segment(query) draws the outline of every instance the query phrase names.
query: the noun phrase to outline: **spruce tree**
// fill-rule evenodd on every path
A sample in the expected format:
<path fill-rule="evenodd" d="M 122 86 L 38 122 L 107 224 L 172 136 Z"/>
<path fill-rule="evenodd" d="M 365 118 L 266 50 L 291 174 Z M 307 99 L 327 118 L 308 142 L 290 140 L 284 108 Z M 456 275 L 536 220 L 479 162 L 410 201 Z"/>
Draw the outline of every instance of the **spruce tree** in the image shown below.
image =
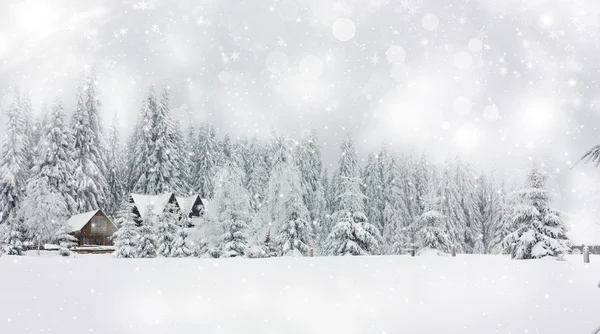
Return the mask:
<path fill-rule="evenodd" d="M 190 246 L 188 242 L 188 233 L 187 228 L 180 226 L 176 227 L 176 232 L 174 236 L 175 238 L 173 242 L 173 245 L 171 249 L 170 257 L 187 257 L 191 255 Z"/>
<path fill-rule="evenodd" d="M 71 133 L 68 127 L 66 117 L 61 98 L 56 98 L 53 104 L 51 113 L 48 120 L 39 143 L 35 159 L 35 163 L 32 169 L 32 179 L 38 179 L 43 178 L 49 185 L 52 189 L 52 193 L 62 197 L 67 205 L 67 211 L 71 214 L 75 213 L 77 209 L 76 194 L 75 166 L 73 155 L 73 145 Z"/>
<path fill-rule="evenodd" d="M 166 207 L 164 212 L 158 217 L 158 222 L 156 226 L 156 239 L 158 247 L 158 254 L 168 258 L 171 255 L 178 228 L 177 227 L 177 223 L 179 216 L 177 212 L 177 207 L 173 204 L 169 203 Z"/>
<path fill-rule="evenodd" d="M 71 255 L 71 249 L 76 247 L 78 245 L 78 241 L 75 237 L 68 233 L 65 226 L 60 228 L 56 235 L 56 240 L 59 246 L 59 255 L 67 257 Z"/>
<path fill-rule="evenodd" d="M 120 128 L 119 119 L 115 113 L 111 127 L 109 128 L 108 139 L 107 181 L 108 187 L 107 191 L 106 212 L 111 218 L 116 216 L 125 194 L 124 184 L 125 184 L 124 170 L 123 149 L 120 143 Z"/>
<path fill-rule="evenodd" d="M 309 213 L 309 219 L 314 224 L 319 224 L 323 217 L 325 210 L 325 192 L 321 181 L 323 169 L 321 153 L 321 149 L 318 140 L 316 130 L 312 129 L 302 140 L 297 151 L 298 158 L 297 158 L 300 174 L 303 200 Z"/>
<path fill-rule="evenodd" d="M 455 176 L 453 166 L 451 163 L 447 163 L 437 186 L 437 196 L 440 200 L 439 213 L 447 217 L 446 221 L 449 240 L 457 252 L 465 252 L 464 241 L 467 218 L 461 204 L 461 196 L 460 191 L 455 181 Z"/>
<path fill-rule="evenodd" d="M 13 211 L 9 217 L 6 222 L 0 230 L 0 252 L 9 255 L 23 255 L 24 251 L 23 242 L 24 241 L 23 228 L 21 221 L 17 218 L 15 213 Z"/>
<path fill-rule="evenodd" d="M 213 180 L 219 160 L 218 144 L 214 127 L 206 124 L 202 124 L 198 132 L 197 147 L 197 153 L 193 160 L 194 160 L 194 164 L 197 168 L 193 177 L 196 181 L 194 188 L 197 190 L 201 198 L 212 198 L 214 185 Z"/>
<path fill-rule="evenodd" d="M 404 249 L 406 249 L 410 240 L 407 229 L 411 223 L 409 211 L 407 207 L 405 190 L 402 173 L 402 164 L 399 158 L 392 154 L 384 154 L 382 158 L 382 197 L 383 207 L 382 214 L 383 238 L 386 254 L 402 254 Z"/>
<path fill-rule="evenodd" d="M 454 245 L 448 236 L 448 222 L 447 224 L 448 217 L 442 214 L 439 209 L 440 198 L 433 197 L 430 199 L 425 199 L 424 211 L 419 218 L 411 227 L 416 233 L 415 243 L 416 249 L 416 253 L 419 255 L 434 253 L 432 254 L 443 255 L 452 251 L 454 247 Z"/>
<path fill-rule="evenodd" d="M 106 148 L 103 136 L 103 130 L 100 115 L 101 106 L 98 94 L 97 73 L 93 68 L 90 74 L 79 86 L 77 93 L 77 108 L 73 117 L 71 126 L 73 132 L 76 188 L 77 212 L 85 212 L 103 208 L 106 202 L 106 191 L 108 187 L 106 179 Z"/>
<path fill-rule="evenodd" d="M 138 229 L 139 238 L 138 238 L 136 250 L 136 256 L 140 258 L 153 258 L 157 256 L 158 242 L 157 244 L 156 232 L 157 218 L 153 211 L 153 206 L 149 206 L 146 210 L 146 213 L 141 226 Z"/>
<path fill-rule="evenodd" d="M 383 183 L 382 166 L 379 160 L 382 156 L 382 155 L 369 154 L 363 174 L 364 186 L 364 192 L 366 197 L 365 204 L 365 212 L 369 221 L 382 231 L 384 226 L 383 217 L 385 202 L 383 196 L 383 190 L 384 186 Z"/>
<path fill-rule="evenodd" d="M 572 244 L 567 235 L 567 227 L 564 221 L 564 214 L 550 207 L 551 201 L 551 193 L 544 187 L 549 175 L 534 165 L 527 178 L 524 188 L 511 194 L 516 204 L 508 214 L 508 218 L 516 230 L 505 238 L 504 243 L 506 251 L 511 254 L 513 259 L 535 259 L 550 256 L 559 256 L 569 251 Z"/>
<path fill-rule="evenodd" d="M 248 194 L 243 184 L 244 177 L 242 169 L 235 165 L 235 161 L 231 159 L 231 151 L 226 150 L 225 165 L 219 171 L 216 176 L 215 190 L 213 202 L 213 206 L 215 210 L 214 214 L 215 218 L 221 225 L 221 234 L 219 241 L 220 255 L 224 257 L 229 257 L 246 256 L 249 246 L 248 235 L 248 229 L 249 213 L 250 207 Z"/>
<path fill-rule="evenodd" d="M 152 153 L 155 149 L 154 142 L 154 130 L 155 115 L 157 111 L 157 105 L 156 98 L 153 86 L 150 86 L 146 95 L 143 100 L 142 107 L 139 114 L 137 123 L 131 136 L 127 146 L 128 159 L 127 166 L 127 188 L 130 192 L 153 195 L 153 193 L 148 180 L 151 169 L 155 167 L 156 163 L 155 159 L 156 155 Z"/>
<path fill-rule="evenodd" d="M 133 213 L 134 205 L 128 202 L 123 202 L 117 215 L 116 224 L 119 229 L 113 234 L 115 249 L 115 257 L 122 258 L 133 258 L 137 257 L 137 251 L 139 235 L 137 225 L 135 221 L 135 214 Z"/>
<path fill-rule="evenodd" d="M 251 208 L 254 213 L 258 212 L 263 206 L 265 200 L 269 178 L 269 167 L 270 163 L 266 148 L 254 137 L 250 146 L 250 155 L 255 158 L 251 161 L 250 172 L 247 178 L 247 189 L 250 196 L 250 200 Z"/>
<path fill-rule="evenodd" d="M 23 190 L 25 187 L 25 182 L 29 172 L 28 168 L 25 127 L 21 106 L 20 97 L 18 89 L 14 88 L 11 103 L 5 112 L 6 118 L 6 125 L 2 149 L 2 155 L 0 159 L 0 225 L 6 222 L 9 216 L 15 211 L 19 204 L 23 199 Z"/>
<path fill-rule="evenodd" d="M 367 218 L 363 211 L 363 207 L 364 195 L 362 195 L 360 187 L 360 179 L 356 177 L 342 177 L 342 182 L 341 186 L 343 190 L 341 194 L 340 203 L 341 209 L 334 216 L 335 225 L 326 241 L 329 254 L 336 255 L 373 255 L 378 253 L 381 242 L 380 233 L 375 226 L 369 223 Z"/>

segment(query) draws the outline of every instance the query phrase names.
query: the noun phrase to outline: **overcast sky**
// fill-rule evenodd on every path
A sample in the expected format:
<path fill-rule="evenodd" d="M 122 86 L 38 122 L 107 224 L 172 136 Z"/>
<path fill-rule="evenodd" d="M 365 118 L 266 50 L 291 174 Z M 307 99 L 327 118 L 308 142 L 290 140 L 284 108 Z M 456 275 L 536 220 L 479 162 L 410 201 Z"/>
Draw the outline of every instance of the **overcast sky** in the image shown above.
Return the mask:
<path fill-rule="evenodd" d="M 138 113 L 142 96 L 149 84 L 170 86 L 174 111 L 185 124 L 210 121 L 224 134 L 269 136 L 270 128 L 295 136 L 315 126 L 323 143 L 326 164 L 336 164 L 338 141 L 347 130 L 354 133 L 361 158 L 387 141 L 399 152 L 428 152 L 437 164 L 452 154 L 461 154 L 485 171 L 495 166 L 509 182 L 522 178 L 531 158 L 543 162 L 552 174 L 551 187 L 560 194 L 557 203 L 570 212 L 583 212 L 594 219 L 599 199 L 600 171 L 588 166 L 569 167 L 592 144 L 599 143 L 600 95 L 597 82 L 600 59 L 600 1 L 574 1 L 499 0 L 495 1 L 340 0 L 186 0 L 0 0 L 0 106 L 5 106 L 12 83 L 31 93 L 37 111 L 59 93 L 72 111 L 79 72 L 94 64 L 99 70 L 104 119 L 108 123 L 117 112 L 127 136 Z"/>

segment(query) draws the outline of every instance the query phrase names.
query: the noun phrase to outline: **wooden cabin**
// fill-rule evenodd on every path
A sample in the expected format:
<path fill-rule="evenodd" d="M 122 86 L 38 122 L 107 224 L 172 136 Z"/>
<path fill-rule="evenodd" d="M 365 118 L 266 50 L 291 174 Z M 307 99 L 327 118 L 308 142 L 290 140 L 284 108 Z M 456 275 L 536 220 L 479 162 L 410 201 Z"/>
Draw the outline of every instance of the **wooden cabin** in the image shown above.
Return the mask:
<path fill-rule="evenodd" d="M 71 229 L 70 234 L 77 238 L 79 246 L 91 245 L 98 246 L 105 246 L 112 245 L 112 236 L 117 231 L 117 227 L 106 215 L 102 210 L 96 210 L 72 216 L 67 222 L 68 227 Z"/>

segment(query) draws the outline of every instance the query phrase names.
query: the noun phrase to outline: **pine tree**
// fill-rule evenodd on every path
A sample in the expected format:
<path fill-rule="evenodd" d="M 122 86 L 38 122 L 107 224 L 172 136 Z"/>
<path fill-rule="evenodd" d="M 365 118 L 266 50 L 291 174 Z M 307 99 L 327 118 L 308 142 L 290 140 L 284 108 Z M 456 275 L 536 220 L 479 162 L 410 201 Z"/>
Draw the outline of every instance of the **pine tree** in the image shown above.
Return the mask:
<path fill-rule="evenodd" d="M 406 229 L 411 224 L 410 215 L 406 202 L 405 185 L 403 182 L 402 169 L 402 165 L 399 158 L 395 155 L 386 153 L 381 161 L 382 169 L 382 195 L 383 208 L 382 213 L 383 239 L 387 254 L 402 254 L 407 247 L 410 239 Z"/>
<path fill-rule="evenodd" d="M 57 196 L 62 196 L 67 206 L 68 213 L 73 213 L 77 211 L 76 192 L 76 181 L 74 178 L 74 166 L 72 137 L 67 124 L 66 116 L 61 99 L 57 97 L 53 104 L 51 113 L 39 143 L 36 156 L 34 160 L 35 164 L 32 170 L 32 179 L 44 178 L 52 189 L 51 192 Z"/>
<path fill-rule="evenodd" d="M 287 140 L 280 138 L 278 142 L 279 149 L 274 158 L 275 162 L 269 181 L 269 205 L 271 209 L 271 218 L 274 220 L 272 225 L 278 228 L 278 233 L 275 241 L 279 254 L 286 256 L 305 256 L 309 253 L 311 241 L 311 224 L 307 221 L 310 215 L 303 201 L 303 194 L 300 173 L 293 160 L 293 152 L 291 148 L 291 140 Z"/>
<path fill-rule="evenodd" d="M 489 179 L 483 172 L 478 179 L 476 202 L 477 206 L 479 221 L 473 230 L 476 240 L 474 253 L 479 254 L 487 254 L 492 253 L 496 230 L 499 225 L 502 218 L 502 200 L 503 192 L 502 187 L 496 184 L 495 176 L 494 172 Z M 501 243 L 502 239 L 509 233 L 500 233 L 502 234 L 495 243 Z"/>
<path fill-rule="evenodd" d="M 365 208 L 365 212 L 369 221 L 377 227 L 381 231 L 383 231 L 384 224 L 383 217 L 385 202 L 383 196 L 383 167 L 379 160 L 383 156 L 381 155 L 369 154 L 366 165 L 363 172 L 364 188 L 366 199 Z M 388 155 L 385 150 L 383 154 Z"/>
<path fill-rule="evenodd" d="M 118 116 L 115 114 L 113 121 L 108 134 L 108 149 L 107 172 L 107 185 L 108 183 L 106 206 L 106 212 L 111 218 L 116 216 L 123 199 L 125 192 L 124 186 L 125 182 L 124 172 L 123 150 L 120 143 L 120 128 Z"/>
<path fill-rule="evenodd" d="M 148 180 L 150 171 L 157 163 L 153 159 L 157 156 L 151 152 L 155 151 L 154 140 L 154 121 L 157 110 L 157 105 L 156 98 L 153 86 L 150 86 L 144 99 L 142 105 L 134 131 L 128 142 L 127 149 L 128 156 L 127 167 L 127 189 L 131 192 L 146 194 L 151 194 Z"/>
<path fill-rule="evenodd" d="M 171 255 L 176 235 L 178 231 L 176 223 L 177 223 L 179 216 L 177 212 L 177 207 L 173 204 L 169 203 L 166 207 L 164 212 L 159 216 L 158 223 L 156 226 L 156 239 L 158 247 L 158 254 L 168 258 Z"/>
<path fill-rule="evenodd" d="M 146 209 L 146 213 L 141 226 L 138 228 L 138 232 L 139 236 L 136 249 L 136 253 L 137 257 L 142 258 L 153 258 L 157 256 L 158 242 L 157 243 L 156 232 L 157 218 L 153 211 L 153 206 L 151 205 Z"/>
<path fill-rule="evenodd" d="M 187 257 L 191 255 L 191 251 L 188 242 L 188 233 L 186 228 L 179 226 L 176 231 L 175 237 L 171 251 L 170 257 Z"/>
<path fill-rule="evenodd" d="M 28 234 L 28 239 L 33 240 L 36 244 L 39 253 L 40 248 L 43 243 L 51 241 L 55 238 L 56 233 L 65 223 L 69 215 L 68 207 L 64 197 L 61 193 L 57 193 L 55 188 L 51 185 L 48 178 L 42 174 L 34 177 L 27 183 L 26 195 L 19 208 L 18 219 L 22 220 Z"/>
<path fill-rule="evenodd" d="M 230 155 L 231 151 L 226 150 L 225 165 L 216 175 L 215 193 L 213 202 L 215 209 L 214 215 L 216 220 L 220 222 L 222 234 L 220 237 L 220 252 L 222 257 L 230 257 L 245 256 L 249 246 L 248 238 L 249 202 L 249 197 L 246 190 L 243 185 L 244 176 L 242 169 L 236 166 Z"/>
<path fill-rule="evenodd" d="M 327 248 L 332 255 L 372 255 L 378 253 L 381 240 L 380 233 L 375 226 L 369 223 L 366 216 L 363 212 L 363 206 L 364 196 L 361 192 L 359 178 L 355 177 L 342 177 L 342 182 L 341 186 L 343 190 L 340 200 L 340 209 L 334 216 L 336 223 L 327 239 Z"/>
<path fill-rule="evenodd" d="M 4 228 L 0 230 L 0 253 L 4 253 L 8 255 L 23 255 L 24 251 L 23 243 L 24 239 L 22 224 L 17 218 L 15 213 L 13 211 L 9 217 L 7 221 L 3 226 Z"/>
<path fill-rule="evenodd" d="M 212 198 L 214 185 L 213 180 L 219 160 L 218 145 L 216 138 L 216 132 L 214 127 L 204 124 L 202 124 L 198 132 L 197 149 L 198 150 L 195 157 L 193 158 L 194 164 L 197 168 L 195 172 L 194 178 L 196 182 L 194 187 L 201 197 L 202 198 Z"/>
<path fill-rule="evenodd" d="M 135 215 L 133 212 L 134 207 L 133 203 L 126 201 L 122 205 L 117 215 L 116 223 L 119 228 L 113 236 L 115 248 L 115 257 L 122 258 L 133 258 L 137 257 L 137 253 L 139 234 L 137 225 L 135 221 Z"/>
<path fill-rule="evenodd" d="M 23 117 L 24 133 L 24 139 L 25 155 L 27 163 L 27 172 L 26 179 L 30 176 L 29 173 L 34 164 L 35 147 L 37 143 L 34 139 L 34 131 L 33 108 L 31 98 L 27 92 L 20 100 L 21 104 L 21 108 Z"/>
<path fill-rule="evenodd" d="M 106 191 L 108 186 L 106 179 L 106 148 L 103 136 L 103 131 L 100 116 L 100 101 L 98 95 L 98 90 L 96 73 L 93 68 L 88 78 L 78 87 L 77 98 L 77 109 L 73 117 L 72 124 L 74 143 L 75 175 L 76 185 L 77 212 L 85 212 L 103 208 L 106 202 Z"/>
<path fill-rule="evenodd" d="M 437 196 L 441 202 L 439 206 L 439 213 L 447 217 L 446 221 L 447 225 L 446 232 L 447 230 L 450 242 L 457 252 L 465 252 L 464 240 L 467 218 L 461 204 L 461 196 L 460 191 L 455 182 L 455 175 L 453 171 L 453 167 L 451 163 L 448 162 L 437 186 Z"/>
<path fill-rule="evenodd" d="M 71 255 L 71 249 L 78 245 L 78 239 L 71 235 L 66 231 L 66 227 L 62 227 L 64 228 L 60 228 L 56 235 L 56 239 L 60 247 L 59 250 L 59 254 L 66 257 Z"/>
<path fill-rule="evenodd" d="M 0 225 L 4 223 L 15 210 L 23 199 L 23 190 L 25 187 L 25 180 L 29 173 L 26 150 L 26 141 L 25 126 L 21 106 L 20 97 L 18 89 L 14 88 L 13 93 L 13 101 L 6 110 L 6 118 L 7 122 L 6 126 L 0 163 Z"/>
<path fill-rule="evenodd" d="M 268 181 L 269 179 L 269 169 L 270 163 L 266 148 L 254 137 L 250 145 L 250 155 L 254 158 L 251 162 L 250 171 L 247 178 L 247 189 L 250 196 L 250 200 L 251 208 L 254 213 L 258 212 L 262 207 L 264 203 L 266 195 Z"/>
<path fill-rule="evenodd" d="M 501 254 L 505 251 L 503 241 L 506 237 L 514 231 L 513 224 L 512 224 L 508 215 L 510 208 L 512 205 L 507 197 L 508 197 L 505 190 L 504 183 L 502 183 L 496 192 L 497 194 L 498 205 L 496 217 L 491 223 L 492 223 L 490 234 L 490 241 L 488 247 L 488 253 L 493 254 Z"/>
<path fill-rule="evenodd" d="M 451 252 L 454 246 L 448 237 L 447 228 L 447 223 L 445 222 L 448 218 L 433 207 L 429 210 L 426 210 L 416 222 L 412 228 L 416 230 L 416 240 L 417 254 L 421 255 L 433 252 L 435 254 L 442 255 L 446 253 Z"/>
<path fill-rule="evenodd" d="M 548 175 L 534 165 L 527 178 L 524 188 L 511 194 L 515 202 L 515 206 L 510 210 L 508 218 L 516 230 L 505 238 L 504 242 L 505 248 L 511 255 L 513 259 L 535 259 L 547 256 L 559 256 L 569 251 L 572 244 L 567 235 L 567 227 L 564 221 L 564 214 L 550 207 L 551 196 L 545 185 Z"/>
<path fill-rule="evenodd" d="M 455 172 L 455 183 L 458 189 L 458 199 L 462 213 L 462 217 L 464 217 L 464 221 L 460 221 L 463 229 L 462 247 L 465 252 L 469 253 L 473 253 L 476 241 L 476 236 L 474 232 L 481 223 L 481 218 L 478 214 L 475 198 L 476 196 L 476 186 L 475 182 L 476 178 L 469 164 L 462 161 L 457 157 L 454 164 Z"/>
<path fill-rule="evenodd" d="M 309 220 L 315 224 L 319 224 L 323 217 L 325 210 L 325 192 L 321 181 L 323 169 L 322 163 L 321 150 L 318 140 L 316 130 L 312 129 L 309 134 L 304 137 L 301 142 L 297 151 L 298 157 L 297 159 L 300 173 L 303 196 L 303 200 L 309 212 Z"/>

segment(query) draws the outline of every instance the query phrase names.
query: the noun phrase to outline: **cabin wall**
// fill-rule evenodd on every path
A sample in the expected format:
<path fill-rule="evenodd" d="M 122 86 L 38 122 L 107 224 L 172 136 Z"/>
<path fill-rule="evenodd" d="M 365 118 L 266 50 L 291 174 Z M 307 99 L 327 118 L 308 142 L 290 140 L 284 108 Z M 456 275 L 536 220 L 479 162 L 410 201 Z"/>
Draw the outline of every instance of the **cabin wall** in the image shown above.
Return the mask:
<path fill-rule="evenodd" d="M 107 217 L 103 213 L 99 212 L 78 232 L 74 235 L 79 241 L 79 245 L 112 245 L 112 241 L 111 238 L 117 229 Z"/>

